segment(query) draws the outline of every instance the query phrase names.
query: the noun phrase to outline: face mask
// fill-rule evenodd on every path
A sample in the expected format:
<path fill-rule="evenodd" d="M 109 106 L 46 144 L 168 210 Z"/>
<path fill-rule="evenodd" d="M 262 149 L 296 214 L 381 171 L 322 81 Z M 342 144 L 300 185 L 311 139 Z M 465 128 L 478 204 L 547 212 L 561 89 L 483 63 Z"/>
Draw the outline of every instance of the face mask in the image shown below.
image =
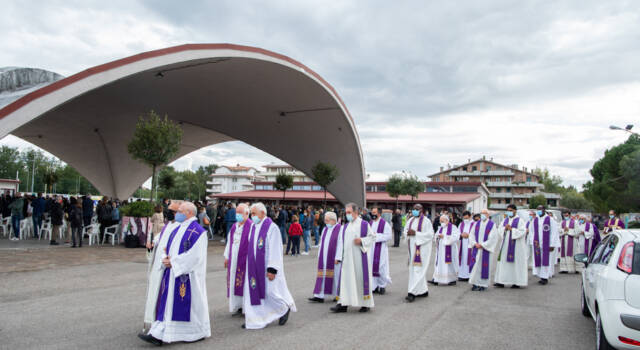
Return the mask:
<path fill-rule="evenodd" d="M 373 220 L 376 220 L 378 217 L 378 215 L 376 215 L 372 214 L 371 216 Z"/>
<path fill-rule="evenodd" d="M 506 213 L 507 217 L 513 217 L 514 214 L 512 213 L 514 212 L 508 211 Z"/>
<path fill-rule="evenodd" d="M 238 222 L 242 222 L 244 220 L 244 216 L 241 214 L 236 214 L 236 221 Z"/>
<path fill-rule="evenodd" d="M 579 220 L 580 224 L 584 224 L 586 222 L 583 220 Z"/>
<path fill-rule="evenodd" d="M 349 214 L 348 215 L 347 213 L 346 218 L 348 222 L 352 222 L 353 220 L 353 216 Z"/>
<path fill-rule="evenodd" d="M 571 218 L 569 217 L 564 217 L 564 220 L 568 220 Z"/>
<path fill-rule="evenodd" d="M 412 210 L 412 214 L 415 218 L 416 217 L 420 216 L 420 214 L 419 210 L 414 210 L 416 209 Z"/>
<path fill-rule="evenodd" d="M 252 216 L 251 218 L 254 224 L 258 224 L 259 223 L 261 219 L 257 216 Z"/>
<path fill-rule="evenodd" d="M 609 215 L 610 219 L 614 219 L 615 215 Z"/>
<path fill-rule="evenodd" d="M 485 214 L 481 214 L 481 219 L 482 221 L 486 221 L 487 220 L 487 216 Z"/>
<path fill-rule="evenodd" d="M 539 217 L 542 217 L 543 215 L 544 214 L 542 210 L 537 210 L 536 212 Z"/>
<path fill-rule="evenodd" d="M 335 225 L 331 224 L 326 224 L 326 226 L 328 229 L 328 230 L 332 229 Z"/>
<path fill-rule="evenodd" d="M 186 215 L 182 213 L 179 213 L 175 214 L 175 221 L 180 222 L 184 222 L 186 219 Z"/>

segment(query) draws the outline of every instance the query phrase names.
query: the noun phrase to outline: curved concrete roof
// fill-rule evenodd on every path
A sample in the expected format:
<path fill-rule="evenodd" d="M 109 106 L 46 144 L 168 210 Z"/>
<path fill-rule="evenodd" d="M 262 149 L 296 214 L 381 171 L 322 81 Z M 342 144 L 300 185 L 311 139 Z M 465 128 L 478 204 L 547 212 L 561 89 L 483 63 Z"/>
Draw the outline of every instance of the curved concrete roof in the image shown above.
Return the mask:
<path fill-rule="evenodd" d="M 271 154 L 308 174 L 317 161 L 331 162 L 339 168 L 341 176 L 327 189 L 342 202 L 353 201 L 361 205 L 365 202 L 364 180 L 365 176 L 361 147 L 353 119 L 335 90 L 316 73 L 300 63 L 285 56 L 258 48 L 228 44 L 188 44 L 139 54 L 91 68 L 37 90 L 0 109 L 0 139 L 10 133 L 43 148 L 74 167 L 105 195 L 126 198 L 150 176 L 150 168 L 134 160 L 127 154 L 127 145 L 133 133 L 138 116 L 152 109 L 182 124 L 184 135 L 178 158 L 205 146 L 233 140 L 240 140 Z"/>

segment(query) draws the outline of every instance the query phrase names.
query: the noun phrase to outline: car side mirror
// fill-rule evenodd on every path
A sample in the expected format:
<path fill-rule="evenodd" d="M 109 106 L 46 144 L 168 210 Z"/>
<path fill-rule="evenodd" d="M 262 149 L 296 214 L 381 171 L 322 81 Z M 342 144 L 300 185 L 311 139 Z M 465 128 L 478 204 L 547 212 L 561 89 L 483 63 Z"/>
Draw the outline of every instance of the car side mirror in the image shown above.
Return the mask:
<path fill-rule="evenodd" d="M 588 257 L 586 254 L 580 253 L 581 254 L 576 254 L 574 257 L 574 261 L 576 262 L 585 264 L 585 267 L 588 263 Z"/>

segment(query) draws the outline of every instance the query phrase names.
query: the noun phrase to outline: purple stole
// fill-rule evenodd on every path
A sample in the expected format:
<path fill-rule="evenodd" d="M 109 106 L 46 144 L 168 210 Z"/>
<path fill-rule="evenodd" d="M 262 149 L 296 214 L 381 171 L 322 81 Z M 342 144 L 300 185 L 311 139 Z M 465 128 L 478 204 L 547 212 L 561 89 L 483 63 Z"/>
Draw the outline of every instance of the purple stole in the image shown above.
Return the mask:
<path fill-rule="evenodd" d="M 415 253 L 413 263 L 414 266 L 421 266 L 422 264 L 421 258 L 420 245 L 419 246 L 416 242 L 415 249 Z M 423 215 L 420 215 L 416 232 L 422 228 L 422 225 L 424 217 Z M 416 217 L 412 217 L 409 222 L 409 229 L 411 229 L 411 225 Z M 410 246 L 408 246 L 409 252 L 409 259 L 410 257 Z"/>
<path fill-rule="evenodd" d="M 450 264 L 452 261 L 452 250 L 451 245 L 446 245 L 445 248 L 445 263 Z M 447 227 L 447 231 L 446 235 L 450 237 L 452 230 L 452 224 L 453 223 L 449 222 Z M 442 233 L 444 227 L 440 226 L 439 231 L 439 233 Z M 438 247 L 437 252 L 439 252 L 439 248 Z M 438 261 L 436 257 L 436 262 Z"/>
<path fill-rule="evenodd" d="M 380 277 L 379 269 L 380 265 L 380 259 L 382 247 L 383 242 L 376 242 L 375 245 L 373 260 L 372 275 L 375 277 Z M 384 229 L 386 225 L 386 222 L 381 217 L 378 224 L 377 233 L 384 233 Z"/>
<path fill-rule="evenodd" d="M 369 290 L 370 290 L 368 274 L 368 258 L 367 253 L 361 253 L 362 259 L 361 258 L 362 263 L 363 275 L 363 297 L 365 300 L 370 299 Z M 363 238 L 367 236 L 369 224 L 365 220 L 361 220 L 361 229 L 360 238 Z M 344 238 L 347 227 L 348 229 L 349 222 L 343 226 L 343 232 L 342 236 L 343 242 L 344 247 Z M 340 294 L 340 286 L 342 274 L 341 272 L 340 277 L 338 284 L 337 293 Z"/>
<path fill-rule="evenodd" d="M 460 239 L 459 259 L 459 266 L 462 266 L 462 242 L 464 238 L 461 236 Z M 461 235 L 465 232 L 464 231 L 465 223 L 466 222 L 462 221 L 459 229 Z"/>
<path fill-rule="evenodd" d="M 248 238 L 252 224 L 248 219 L 243 226 L 243 230 L 239 247 L 236 268 L 234 290 L 234 295 L 239 296 L 243 296 L 244 281 L 244 277 L 246 269 L 248 246 Z M 233 254 L 233 237 L 237 228 L 236 222 L 235 222 L 230 230 L 227 240 L 229 240 L 229 257 L 227 267 L 227 297 L 230 297 L 230 287 L 231 265 Z"/>
<path fill-rule="evenodd" d="M 175 278 L 174 285 L 174 295 L 173 304 L 172 321 L 179 321 L 190 322 L 191 290 L 189 274 L 185 274 Z M 187 228 L 181 240 L 178 255 L 186 252 L 191 249 L 201 235 L 205 231 L 198 223 L 195 219 Z M 164 321 L 164 315 L 166 306 L 171 268 L 166 268 L 164 272 L 156 308 L 156 321 Z M 171 234 L 167 243 L 167 254 L 180 227 L 179 225 Z"/>
<path fill-rule="evenodd" d="M 593 226 L 594 234 L 593 238 L 591 240 L 591 247 L 589 247 L 588 242 L 585 238 L 585 253 L 589 256 L 592 251 L 593 253 L 593 251 L 597 245 L 601 240 L 600 234 L 597 225 L 595 225 L 587 221 L 586 225 L 591 225 Z M 585 226 L 585 231 L 588 230 L 589 226 Z"/>
<path fill-rule="evenodd" d="M 538 217 L 534 222 L 534 236 L 533 240 L 534 258 L 534 263 L 535 267 L 549 266 L 549 258 L 550 236 L 551 232 L 550 225 L 550 217 L 547 215 L 544 220 L 543 225 L 542 237 L 540 237 L 539 230 Z M 542 239 L 542 248 L 540 243 Z"/>
<path fill-rule="evenodd" d="M 512 237 L 511 230 L 509 230 L 509 234 L 508 238 L 509 243 L 508 244 L 507 258 L 507 262 L 514 262 L 515 248 L 515 240 L 510 237 Z M 518 228 L 517 227 L 519 223 L 519 217 L 516 217 L 513 221 L 511 226 Z M 504 245 L 505 240 L 507 240 L 507 239 L 503 239 L 499 255 L 498 256 L 498 261 L 500 261 L 501 257 L 502 249 Z M 507 225 L 508 223 L 508 218 L 505 218 L 505 220 L 503 224 L 503 227 Z"/>
<path fill-rule="evenodd" d="M 605 228 L 611 228 L 615 226 L 617 226 L 624 229 L 625 228 L 625 224 L 618 218 L 613 218 L 615 219 L 611 219 L 607 220 L 606 225 L 605 223 Z M 609 229 L 608 233 L 610 231 Z"/>
<path fill-rule="evenodd" d="M 483 261 L 481 269 L 481 279 L 489 279 L 489 268 L 490 252 L 483 248 L 482 259 Z M 479 249 L 474 246 L 471 250 L 471 253 L 468 259 L 470 261 L 469 265 L 472 270 L 474 266 L 476 261 L 477 251 Z M 490 232 L 494 225 L 492 221 L 489 219 L 485 229 L 484 237 L 484 241 L 488 240 Z M 476 222 L 475 229 L 475 234 L 476 242 L 479 243 L 479 230 L 481 225 L 481 221 Z"/>
<path fill-rule="evenodd" d="M 322 283 L 324 279 L 324 294 L 332 294 L 333 283 L 334 279 L 335 256 L 340 230 L 340 225 L 336 225 L 333 229 L 330 235 L 327 255 L 326 270 L 324 264 L 324 248 L 325 240 L 328 234 L 328 228 L 325 226 L 322 236 L 317 269 L 317 276 L 314 290 L 314 294 L 320 294 L 322 290 Z"/>
<path fill-rule="evenodd" d="M 565 250 L 565 237 L 562 238 L 561 243 L 561 257 L 569 256 L 572 257 L 573 255 L 573 245 L 574 237 L 569 235 L 566 249 L 566 253 Z M 573 229 L 575 226 L 575 221 L 572 219 L 569 220 L 569 225 L 568 227 Z M 562 225 L 562 229 L 567 228 L 567 220 L 563 220 Z"/>
<path fill-rule="evenodd" d="M 261 300 L 265 298 L 265 287 L 266 262 L 265 243 L 268 231 L 273 221 L 268 217 L 266 217 L 259 231 L 257 238 L 255 236 L 256 225 L 253 225 L 251 229 L 251 235 L 249 239 L 251 243 L 248 248 L 248 267 L 249 287 L 251 305 L 261 305 Z M 257 239 L 257 248 L 254 253 L 253 245 L 254 239 L 255 238 Z"/>

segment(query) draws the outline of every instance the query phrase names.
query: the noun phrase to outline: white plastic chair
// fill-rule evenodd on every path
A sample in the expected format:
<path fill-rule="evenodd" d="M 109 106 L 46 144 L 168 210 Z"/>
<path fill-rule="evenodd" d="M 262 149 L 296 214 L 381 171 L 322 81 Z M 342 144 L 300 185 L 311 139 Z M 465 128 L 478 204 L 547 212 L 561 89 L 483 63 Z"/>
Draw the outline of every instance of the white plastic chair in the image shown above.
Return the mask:
<path fill-rule="evenodd" d="M 96 224 L 97 222 L 97 215 L 93 215 L 91 219 L 91 225 Z"/>
<path fill-rule="evenodd" d="M 115 243 L 116 238 L 120 244 L 119 234 L 118 233 L 119 225 L 117 224 L 105 228 L 102 243 L 103 244 L 105 243 L 105 239 L 106 239 L 108 235 L 111 239 L 112 247 Z"/>
<path fill-rule="evenodd" d="M 9 216 L 7 217 L 2 217 L 0 220 L 0 230 L 2 230 L 3 235 L 6 236 L 10 236 L 11 226 L 11 217 Z"/>
<path fill-rule="evenodd" d="M 89 238 L 89 245 L 92 245 L 92 243 L 95 239 L 96 244 L 99 244 L 99 228 L 98 224 L 93 224 L 83 228 L 82 235 L 87 234 Z"/>
<path fill-rule="evenodd" d="M 20 230 L 19 239 L 26 239 L 30 236 L 33 236 L 33 222 L 30 216 L 20 221 Z"/>
<path fill-rule="evenodd" d="M 43 238 L 46 240 L 48 236 L 49 241 L 50 240 L 52 235 L 52 226 L 50 221 L 46 222 L 43 222 L 41 226 L 40 231 L 39 240 Z"/>

